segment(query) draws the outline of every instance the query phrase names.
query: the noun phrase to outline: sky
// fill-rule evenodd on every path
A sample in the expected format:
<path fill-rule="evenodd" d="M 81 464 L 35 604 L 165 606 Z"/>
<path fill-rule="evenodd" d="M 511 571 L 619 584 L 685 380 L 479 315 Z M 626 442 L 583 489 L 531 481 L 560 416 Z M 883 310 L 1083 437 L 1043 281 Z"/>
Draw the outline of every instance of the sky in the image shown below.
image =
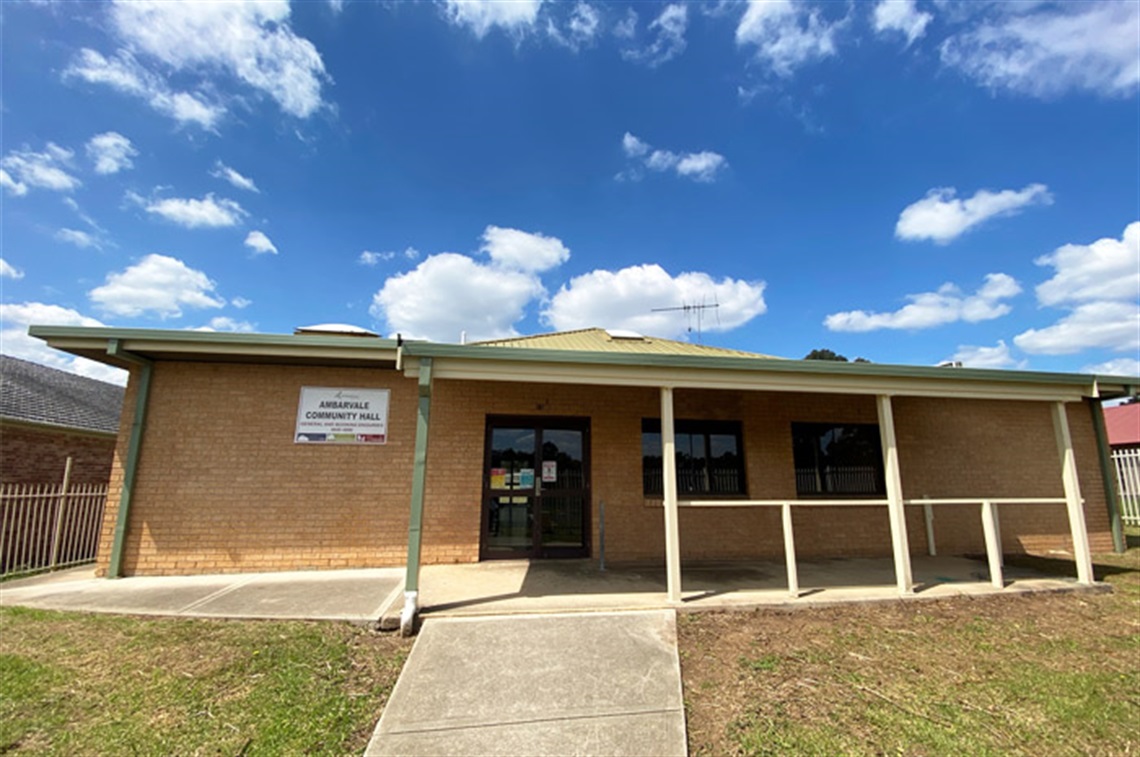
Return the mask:
<path fill-rule="evenodd" d="M 29 324 L 285 333 L 313 323 L 349 323 L 389 336 L 461 342 L 597 326 L 795 358 L 818 348 L 882 363 L 933 365 L 950 359 L 974 367 L 1140 375 L 1140 2 L 1055 3 L 933 0 L 632 3 L 510 1 L 12 2 L 0 4 L 0 347 L 5 353 L 95 377 L 123 382 L 116 370 L 53 351 L 25 334 Z"/>

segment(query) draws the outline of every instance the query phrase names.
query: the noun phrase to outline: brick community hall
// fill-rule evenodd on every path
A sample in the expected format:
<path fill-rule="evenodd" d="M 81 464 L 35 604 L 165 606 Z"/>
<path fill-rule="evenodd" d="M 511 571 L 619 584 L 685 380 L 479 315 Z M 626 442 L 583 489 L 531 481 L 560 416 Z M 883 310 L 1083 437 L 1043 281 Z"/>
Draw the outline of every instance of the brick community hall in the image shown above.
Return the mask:
<path fill-rule="evenodd" d="M 98 560 L 100 575 L 160 575 L 407 565 L 405 610 L 415 614 L 420 564 L 506 559 L 598 558 L 603 527 L 606 560 L 665 562 L 669 601 L 680 600 L 682 561 L 784 559 L 793 531 L 797 558 L 891 557 L 900 593 L 912 590 L 911 554 L 966 554 L 1071 550 L 1080 582 L 1092 582 L 1090 552 L 1121 548 L 1100 401 L 1136 394 L 1136 379 L 1084 375 L 794 360 L 596 329 L 461 345 L 385 339 L 345 327 L 314 327 L 286 335 L 35 326 L 29 332 L 57 349 L 130 370 Z"/>

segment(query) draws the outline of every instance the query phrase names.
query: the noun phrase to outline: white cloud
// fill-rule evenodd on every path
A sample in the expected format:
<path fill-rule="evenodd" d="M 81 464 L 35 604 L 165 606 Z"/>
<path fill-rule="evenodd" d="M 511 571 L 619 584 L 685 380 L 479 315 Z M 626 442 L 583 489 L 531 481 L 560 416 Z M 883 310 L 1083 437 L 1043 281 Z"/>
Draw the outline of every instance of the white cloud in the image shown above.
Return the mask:
<path fill-rule="evenodd" d="M 1077 353 L 1089 348 L 1103 348 L 1120 352 L 1140 350 L 1140 306 L 1133 302 L 1098 301 L 1079 305 L 1068 314 L 1052 325 L 1041 329 L 1030 329 L 1014 337 L 1015 345 L 1027 353 L 1053 355 Z"/>
<path fill-rule="evenodd" d="M 6 171 L 0 168 L 0 186 L 7 190 L 12 196 L 23 196 L 27 194 L 28 188 L 26 184 L 17 181 Z"/>
<path fill-rule="evenodd" d="M 534 27 L 543 0 L 445 0 L 443 10 L 447 19 L 456 26 L 466 26 L 481 40 L 492 28 L 497 27 L 510 34 L 520 36 Z"/>
<path fill-rule="evenodd" d="M 554 19 L 548 18 L 547 23 L 547 33 L 549 37 L 559 44 L 576 52 L 582 47 L 591 44 L 597 36 L 600 26 L 600 13 L 596 8 L 585 2 L 577 2 L 563 30 L 559 28 Z"/>
<path fill-rule="evenodd" d="M 238 309 L 243 309 L 247 307 L 252 304 L 252 300 L 239 296 L 231 299 L 230 304 L 234 307 Z"/>
<path fill-rule="evenodd" d="M 66 228 L 61 228 L 54 234 L 54 238 L 59 241 L 74 245 L 82 249 L 92 248 L 101 249 L 101 244 L 97 237 L 89 233 L 83 231 Z"/>
<path fill-rule="evenodd" d="M 1140 222 L 1133 222 L 1126 227 L 1120 239 L 1104 238 L 1087 245 L 1068 244 L 1034 261 L 1039 265 L 1053 267 L 1056 275 L 1036 287 L 1037 300 L 1042 306 L 1066 308 L 1070 311 L 1051 326 L 1028 330 L 1014 337 L 1014 343 L 1025 352 L 1044 354 L 1071 354 L 1092 348 L 1102 348 L 1122 352 L 1140 350 L 1140 235 Z"/>
<path fill-rule="evenodd" d="M 836 51 L 835 36 L 847 19 L 831 22 L 822 19 L 819 9 L 809 9 L 805 3 L 798 0 L 749 0 L 748 6 L 739 23 L 735 33 L 736 44 L 740 47 L 753 46 L 756 60 L 766 65 L 778 76 L 790 76 L 795 69 L 807 63 L 834 55 Z"/>
<path fill-rule="evenodd" d="M 0 278 L 7 278 L 17 280 L 24 278 L 24 272 L 14 267 L 1 257 L 0 259 Z"/>
<path fill-rule="evenodd" d="M 666 6 L 659 16 L 648 25 L 648 32 L 656 38 L 644 48 L 628 48 L 621 51 L 623 59 L 642 64 L 654 68 L 680 55 L 686 48 L 685 34 L 688 26 L 688 6 L 679 2 Z M 626 26 L 622 27 L 620 36 L 628 33 L 631 38 L 636 32 L 636 14 L 631 11 L 632 15 L 627 16 Z"/>
<path fill-rule="evenodd" d="M 1010 312 L 1011 307 L 1003 301 L 1021 293 L 1021 286 L 1011 277 L 1000 272 L 986 275 L 984 284 L 972 295 L 966 295 L 954 284 L 946 283 L 935 292 L 906 295 L 910 303 L 895 312 L 876 313 L 859 310 L 835 313 L 825 317 L 824 325 L 831 331 L 846 332 L 865 332 L 882 329 L 920 330 L 960 321 L 972 323 L 997 318 Z"/>
<path fill-rule="evenodd" d="M 625 155 L 629 157 L 641 157 L 648 153 L 650 149 L 649 145 L 627 131 L 623 137 L 622 145 Z"/>
<path fill-rule="evenodd" d="M 727 161 L 722 155 L 709 151 L 703 151 L 699 153 L 691 153 L 681 156 L 675 167 L 678 175 L 706 183 L 714 181 L 718 172 L 727 165 Z"/>
<path fill-rule="evenodd" d="M 210 175 L 216 178 L 223 179 L 235 187 L 244 190 L 259 193 L 260 191 L 252 179 L 243 175 L 231 167 L 218 160 Z"/>
<path fill-rule="evenodd" d="M 244 245 L 254 251 L 255 254 L 263 254 L 267 253 L 278 254 L 278 249 L 264 233 L 258 230 L 250 231 L 244 242 Z"/>
<path fill-rule="evenodd" d="M 874 8 L 873 17 L 873 24 L 875 31 L 881 34 L 885 32 L 900 32 L 906 37 L 908 47 L 924 35 L 927 26 L 933 18 L 931 13 L 917 11 L 916 0 L 881 0 Z"/>
<path fill-rule="evenodd" d="M 631 159 L 632 166 L 614 176 L 617 181 L 636 181 L 642 178 L 644 167 L 656 172 L 673 171 L 679 176 L 703 183 L 710 183 L 715 181 L 720 172 L 728 166 L 727 160 L 720 154 L 708 150 L 695 153 L 676 153 L 668 150 L 652 149 L 651 145 L 626 131 L 622 140 L 622 148 L 625 155 Z"/>
<path fill-rule="evenodd" d="M 954 188 L 937 188 L 930 190 L 924 198 L 910 205 L 902 211 L 896 225 L 895 236 L 903 241 L 931 240 L 939 244 L 948 243 L 975 226 L 991 218 L 1014 215 L 1027 206 L 1051 204 L 1053 198 L 1044 184 L 1031 184 L 1020 190 L 1003 190 L 999 192 L 980 190 L 968 199 L 958 199 Z"/>
<path fill-rule="evenodd" d="M 1133 358 L 1118 358 L 1097 364 L 1087 365 L 1081 369 L 1081 373 L 1092 373 L 1102 375 L 1140 377 L 1140 360 Z"/>
<path fill-rule="evenodd" d="M 404 251 L 403 254 L 406 259 L 411 260 L 417 260 L 420 256 L 419 252 L 416 248 L 408 246 Z"/>
<path fill-rule="evenodd" d="M 138 263 L 121 272 L 108 274 L 105 284 L 88 292 L 90 299 L 104 311 L 116 315 L 131 317 L 152 313 L 162 318 L 181 316 L 183 306 L 193 308 L 219 308 L 225 306 L 225 300 L 215 296 L 216 284 L 202 272 L 189 267 L 179 259 L 157 254 L 149 254 Z"/>
<path fill-rule="evenodd" d="M 171 198 L 148 200 L 134 196 L 128 197 L 141 203 L 147 212 L 159 216 L 179 225 L 189 228 L 208 227 L 212 228 L 236 226 L 248 213 L 235 201 L 223 198 L 217 200 L 211 192 L 201 199 L 185 198 Z"/>
<path fill-rule="evenodd" d="M 86 145 L 86 152 L 89 159 L 95 163 L 94 171 L 99 174 L 113 174 L 132 167 L 133 163 L 131 158 L 138 155 L 138 151 L 134 148 L 130 140 L 123 135 L 113 131 L 96 135 L 90 139 Z"/>
<path fill-rule="evenodd" d="M 379 262 L 392 260 L 395 256 L 395 252 L 378 252 L 365 250 L 360 253 L 358 261 L 361 265 L 372 267 L 376 266 Z"/>
<path fill-rule="evenodd" d="M 126 383 L 128 372 L 86 359 L 72 356 L 49 347 L 41 340 L 28 335 L 27 330 L 30 325 L 42 325 L 100 327 L 106 325 L 96 319 L 84 316 L 75 310 L 56 305 L 34 302 L 18 303 L 0 303 L 0 340 L 5 354 L 81 375 L 122 385 Z"/>
<path fill-rule="evenodd" d="M 389 330 L 410 337 L 456 342 L 465 330 L 470 340 L 490 339 L 518 335 L 512 326 L 523 317 L 527 303 L 546 292 L 534 274 L 479 263 L 468 256 L 452 253 L 440 253 L 428 257 L 414 269 L 388 278 L 374 297 L 370 312 L 387 323 Z"/>
<path fill-rule="evenodd" d="M 296 35 L 290 25 L 288 0 L 195 3 L 160 0 L 120 0 L 111 7 L 111 17 L 116 30 L 131 51 L 153 57 L 176 72 L 210 74 L 221 70 L 273 98 L 284 112 L 302 118 L 310 117 L 322 104 L 321 83 L 328 79 L 320 54 L 311 42 Z"/>
<path fill-rule="evenodd" d="M 345 0 L 328 0 L 328 4 L 331 11 L 335 14 L 339 14 L 343 11 Z"/>
<path fill-rule="evenodd" d="M 247 321 L 239 321 L 226 316 L 218 316 L 213 318 L 204 326 L 197 327 L 193 330 L 197 331 L 214 332 L 226 332 L 249 333 L 256 331 L 256 325 Z"/>
<path fill-rule="evenodd" d="M 7 172 L 0 180 L 11 193 L 18 196 L 26 194 L 28 187 L 32 187 L 63 192 L 70 192 L 81 186 L 80 180 L 64 170 L 73 163 L 74 152 L 48 142 L 43 152 L 36 152 L 27 148 L 10 152 L 0 162 L 0 167 Z"/>
<path fill-rule="evenodd" d="M 615 23 L 612 29 L 613 35 L 620 39 L 633 39 L 636 35 L 636 30 L 639 17 L 636 11 L 631 8 L 627 8 L 625 17 L 621 20 Z"/>
<path fill-rule="evenodd" d="M 482 234 L 483 244 L 480 249 L 489 256 L 496 265 L 502 268 L 529 273 L 535 273 L 545 271 L 557 266 L 569 259 L 570 251 L 559 239 L 545 235 L 489 225 Z"/>
<path fill-rule="evenodd" d="M 195 124 L 207 130 L 213 130 L 226 111 L 224 106 L 206 101 L 201 95 L 172 90 L 162 78 L 144 69 L 128 51 L 120 50 L 114 58 L 107 58 L 95 50 L 84 48 L 63 73 L 65 79 L 78 78 L 90 83 L 106 85 L 119 92 L 141 98 L 154 110 L 175 120 L 181 124 Z"/>
<path fill-rule="evenodd" d="M 950 360 L 960 362 L 966 367 L 974 368 L 997 369 L 1022 368 L 1026 367 L 1026 362 L 1016 360 L 1011 354 L 1010 349 L 1004 340 L 999 340 L 994 347 L 972 346 L 960 346 Z"/>
<path fill-rule="evenodd" d="M 945 41 L 941 47 L 941 62 L 959 70 L 985 87 L 1041 98 L 1057 97 L 1071 91 L 1088 91 L 1104 96 L 1126 97 L 1134 95 L 1140 82 L 1140 58 L 1137 54 L 1137 29 L 1140 22 L 1140 3 L 1111 2 L 1067 3 L 1054 7 L 1027 4 L 998 4 L 999 15 Z"/>
<path fill-rule="evenodd" d="M 629 267 L 617 271 L 597 270 L 573 278 L 552 297 L 541 317 L 554 328 L 564 330 L 597 327 L 635 330 L 640 333 L 669 337 L 683 336 L 689 324 L 680 312 L 652 312 L 654 308 L 679 307 L 685 304 L 717 304 L 716 316 L 705 319 L 701 327 L 707 331 L 726 331 L 744 324 L 767 311 L 763 295 L 766 284 L 761 281 L 748 281 L 725 278 L 718 281 L 703 272 L 687 272 L 673 277 L 656 263 Z"/>
<path fill-rule="evenodd" d="M 1035 261 L 1038 265 L 1054 267 L 1056 273 L 1052 278 L 1037 286 L 1036 291 L 1039 303 L 1046 306 L 1052 306 L 1100 300 L 1119 300 L 1136 299 L 1140 294 L 1140 222 L 1133 222 L 1126 227 L 1120 239 L 1104 238 L 1087 245 L 1067 244 Z"/>
<path fill-rule="evenodd" d="M 389 330 L 409 336 L 444 341 L 457 341 L 464 330 L 471 341 L 517 335 L 513 325 L 523 318 L 528 304 L 546 293 L 538 274 L 562 264 L 570 257 L 570 251 L 559 239 L 541 234 L 490 225 L 484 229 L 480 250 L 489 260 L 485 263 L 457 253 L 442 253 L 429 256 L 410 271 L 389 277 L 374 297 L 369 313 L 387 323 Z M 418 258 L 419 252 L 409 246 L 403 254 L 408 259 Z"/>

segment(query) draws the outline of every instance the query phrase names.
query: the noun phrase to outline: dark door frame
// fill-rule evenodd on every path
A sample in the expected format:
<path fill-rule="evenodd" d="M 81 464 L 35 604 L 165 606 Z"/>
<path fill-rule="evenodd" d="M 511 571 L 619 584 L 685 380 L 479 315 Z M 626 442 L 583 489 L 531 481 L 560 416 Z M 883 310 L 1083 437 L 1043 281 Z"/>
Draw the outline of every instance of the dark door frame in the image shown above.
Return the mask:
<path fill-rule="evenodd" d="M 485 424 L 479 545 L 479 560 L 562 558 L 589 557 L 592 552 L 591 418 L 587 416 L 503 415 L 486 415 Z M 519 492 L 519 496 L 530 496 L 533 501 L 534 520 L 530 550 L 501 554 L 489 554 L 487 549 L 490 509 L 492 496 L 503 496 L 502 490 L 491 490 L 490 483 L 492 432 L 496 428 L 532 428 L 535 432 L 535 479 L 537 484 L 541 480 L 542 434 L 544 430 L 580 430 L 582 434 L 582 457 L 584 485 L 580 494 L 584 498 L 583 515 L 583 546 L 579 548 L 556 548 L 544 550 L 541 543 L 541 499 L 546 490 Z"/>

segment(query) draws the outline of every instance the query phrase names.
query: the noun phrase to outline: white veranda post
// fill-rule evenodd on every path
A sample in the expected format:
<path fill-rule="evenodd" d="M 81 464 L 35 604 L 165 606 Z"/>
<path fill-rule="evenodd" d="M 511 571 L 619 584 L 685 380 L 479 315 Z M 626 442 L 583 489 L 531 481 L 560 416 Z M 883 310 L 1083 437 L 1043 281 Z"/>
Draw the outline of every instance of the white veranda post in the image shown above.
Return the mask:
<path fill-rule="evenodd" d="M 896 436 L 894 428 L 891 398 L 887 395 L 877 395 L 878 418 L 883 449 L 884 468 L 896 579 L 899 593 L 905 595 L 913 592 L 913 582 L 908 541 Z"/>
<path fill-rule="evenodd" d="M 673 408 L 673 390 L 669 387 L 661 387 L 661 431 L 663 470 L 663 498 L 667 584 L 668 598 L 670 602 L 681 602 L 681 575 L 679 549 L 679 527 L 675 443 Z"/>
<path fill-rule="evenodd" d="M 1055 402 L 1052 408 L 1055 435 L 1062 468 L 1062 479 L 1067 507 L 1079 583 L 1089 585 L 1094 582 L 1092 565 L 1086 525 L 1075 459 L 1064 402 Z"/>

